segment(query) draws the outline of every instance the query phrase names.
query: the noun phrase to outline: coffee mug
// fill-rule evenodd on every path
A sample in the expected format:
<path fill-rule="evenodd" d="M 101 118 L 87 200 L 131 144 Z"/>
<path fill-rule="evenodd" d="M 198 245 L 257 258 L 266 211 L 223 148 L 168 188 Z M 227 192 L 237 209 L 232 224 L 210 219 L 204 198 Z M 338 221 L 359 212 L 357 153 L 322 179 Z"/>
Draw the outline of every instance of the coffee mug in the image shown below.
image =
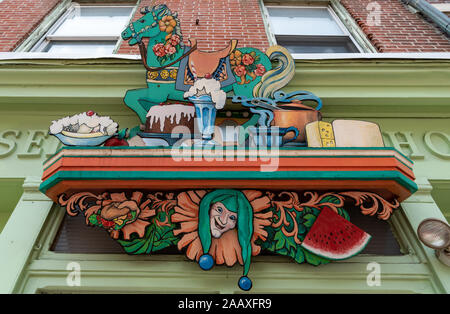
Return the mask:
<path fill-rule="evenodd" d="M 248 129 L 250 138 L 249 139 L 250 143 L 255 146 L 262 147 L 279 147 L 284 145 L 289 142 L 295 141 L 299 134 L 298 128 L 292 126 L 287 128 L 281 128 L 274 126 L 270 127 L 249 127 Z M 290 139 L 284 140 L 283 136 L 290 132 L 294 132 L 294 136 Z"/>

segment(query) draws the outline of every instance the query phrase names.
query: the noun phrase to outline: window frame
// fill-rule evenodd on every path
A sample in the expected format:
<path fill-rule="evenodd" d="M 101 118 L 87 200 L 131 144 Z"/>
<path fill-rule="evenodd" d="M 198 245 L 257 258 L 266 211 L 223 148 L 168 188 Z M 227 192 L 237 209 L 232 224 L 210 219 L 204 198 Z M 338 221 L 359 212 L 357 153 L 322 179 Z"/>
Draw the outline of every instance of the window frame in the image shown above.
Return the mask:
<path fill-rule="evenodd" d="M 287 7 L 291 8 L 304 7 L 310 8 L 315 7 L 324 8 L 326 6 L 339 26 L 347 34 L 349 38 L 355 45 L 359 51 L 358 53 L 314 53 L 314 55 L 330 55 L 334 56 L 353 55 L 357 56 L 358 55 L 368 53 L 378 53 L 378 51 L 364 33 L 359 26 L 338 0 L 313 1 L 316 3 L 311 3 L 311 1 L 299 1 L 294 4 L 290 1 L 287 0 L 283 2 L 274 2 L 270 0 L 259 0 L 262 15 L 268 39 L 270 45 L 276 45 L 277 43 L 273 29 L 270 20 L 270 16 L 267 7 Z M 294 59 L 301 59 L 302 54 L 292 54 Z"/>
<path fill-rule="evenodd" d="M 353 37 L 352 35 L 342 22 L 340 18 L 336 14 L 330 5 L 331 4 L 323 5 L 319 6 L 319 5 L 282 5 L 268 5 L 264 5 L 265 9 L 266 9 L 269 27 L 273 35 L 273 39 L 277 44 L 276 36 L 282 36 L 296 38 L 300 37 L 307 38 L 316 39 L 321 37 L 330 39 L 331 38 L 348 37 L 357 50 L 358 51 L 354 53 L 364 53 L 363 49 Z M 284 35 L 282 34 L 278 35 L 273 31 L 274 27 L 272 22 L 270 18 L 269 10 L 270 8 L 299 9 L 326 9 L 344 35 Z M 292 53 L 293 57 L 300 54 Z"/>
<path fill-rule="evenodd" d="M 43 50 L 51 43 L 54 42 L 73 42 L 80 41 L 87 42 L 116 41 L 112 53 L 114 53 L 119 47 L 121 43 L 121 38 L 120 33 L 113 36 L 99 36 L 95 35 L 75 36 L 64 36 L 52 35 L 73 13 L 78 7 L 86 7 L 99 8 L 103 7 L 112 8 L 130 8 L 129 20 L 131 20 L 136 10 L 136 5 L 126 4 L 127 5 L 107 4 L 99 4 L 95 3 L 91 4 L 80 3 L 71 3 L 65 10 L 63 14 L 55 18 L 51 26 L 46 31 L 32 46 L 29 52 L 33 52 L 48 53 Z"/>

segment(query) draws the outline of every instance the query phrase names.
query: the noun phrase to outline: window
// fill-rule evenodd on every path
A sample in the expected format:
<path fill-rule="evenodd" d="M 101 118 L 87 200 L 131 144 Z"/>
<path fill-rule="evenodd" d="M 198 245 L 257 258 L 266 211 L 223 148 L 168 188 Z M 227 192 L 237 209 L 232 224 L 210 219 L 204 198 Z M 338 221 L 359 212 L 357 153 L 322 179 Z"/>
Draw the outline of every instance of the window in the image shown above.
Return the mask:
<path fill-rule="evenodd" d="M 36 52 L 43 52 L 63 54 L 68 53 L 109 54 L 113 52 L 117 43 L 121 33 L 130 19 L 134 7 L 130 6 L 92 6 L 73 4 L 67 11 L 49 30 L 43 38 L 41 38 L 31 51 Z"/>
<path fill-rule="evenodd" d="M 98 228 L 94 228 L 86 226 L 85 216 L 81 215 L 70 217 L 64 214 L 64 210 L 59 207 L 60 213 L 65 216 L 53 241 L 50 250 L 56 253 L 89 254 L 125 254 L 124 250 L 121 245 L 111 238 L 108 233 Z M 386 221 L 377 219 L 375 217 L 363 215 L 357 207 L 347 206 L 346 209 L 350 216 L 350 221 L 360 228 L 366 231 L 373 237 L 362 253 L 384 256 L 398 256 L 402 255 L 400 245 L 395 236 L 390 224 Z M 176 246 L 171 246 L 153 254 L 179 255 L 183 254 Z M 268 251 L 262 250 L 261 256 L 270 256 L 277 255 Z"/>
<path fill-rule="evenodd" d="M 350 34 L 330 7 L 294 7 L 266 6 L 268 12 L 270 27 L 275 37 L 277 44 L 284 46 L 293 54 L 300 53 L 357 53 L 362 51 Z"/>

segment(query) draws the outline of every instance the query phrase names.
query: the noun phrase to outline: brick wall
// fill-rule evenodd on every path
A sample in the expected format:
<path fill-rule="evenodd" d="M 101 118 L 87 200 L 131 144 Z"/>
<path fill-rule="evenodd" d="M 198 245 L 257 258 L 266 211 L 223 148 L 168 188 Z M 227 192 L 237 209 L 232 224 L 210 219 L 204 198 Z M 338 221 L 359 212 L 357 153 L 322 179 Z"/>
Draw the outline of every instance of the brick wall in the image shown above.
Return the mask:
<path fill-rule="evenodd" d="M 260 10 L 258 0 L 142 0 L 139 7 L 150 6 L 162 3 L 167 4 L 172 11 L 178 12 L 185 43 L 188 38 L 197 38 L 199 49 L 210 51 L 221 49 L 227 45 L 229 40 L 233 38 L 239 39 L 239 46 L 250 46 L 265 50 L 269 45 Z M 341 2 L 367 35 L 379 52 L 436 52 L 443 51 L 450 52 L 450 41 L 440 30 L 417 14 L 411 12 L 398 0 L 380 0 L 376 1 L 381 7 L 380 25 L 370 26 L 367 17 L 371 12 L 367 10 L 367 5 L 374 0 L 342 0 Z M 12 51 L 29 35 L 42 20 L 55 6 L 60 0 L 3 0 L 0 4 L 0 52 Z M 138 54 L 138 47 L 129 47 L 127 42 L 123 42 L 118 52 L 124 54 Z M 450 2 L 447 0 L 428 0 L 432 2 Z M 133 20 L 141 16 L 138 9 Z M 199 18 L 199 25 L 194 24 Z"/>
<path fill-rule="evenodd" d="M 368 15 L 373 12 L 366 9 L 368 5 L 373 0 L 342 0 L 341 2 L 347 10 L 360 26 L 372 42 L 379 52 L 450 52 L 450 41 L 440 30 L 430 23 L 423 19 L 423 17 L 408 10 L 406 6 L 402 4 L 400 0 L 387 0 L 377 1 L 381 8 L 380 22 L 379 25 L 369 25 Z"/>
<path fill-rule="evenodd" d="M 198 38 L 198 48 L 201 50 L 212 51 L 226 47 L 230 39 L 239 39 L 239 47 L 249 46 L 264 50 L 269 46 L 259 5 L 257 0 L 166 0 L 160 1 L 142 0 L 139 7 L 150 6 L 163 3 L 167 5 L 172 12 L 178 12 L 181 28 L 185 43 L 188 44 L 188 38 Z M 138 47 L 129 47 L 127 42 L 124 42 L 118 52 L 125 54 L 138 54 Z M 138 19 L 141 15 L 138 10 L 133 20 Z M 196 19 L 199 19 L 199 25 L 195 25 Z"/>
<path fill-rule="evenodd" d="M 31 32 L 35 29 L 46 15 L 50 13 L 57 3 L 58 4 L 59 0 L 3 0 L 0 4 L 0 52 L 4 52 L 13 51 L 22 41 L 28 37 Z"/>

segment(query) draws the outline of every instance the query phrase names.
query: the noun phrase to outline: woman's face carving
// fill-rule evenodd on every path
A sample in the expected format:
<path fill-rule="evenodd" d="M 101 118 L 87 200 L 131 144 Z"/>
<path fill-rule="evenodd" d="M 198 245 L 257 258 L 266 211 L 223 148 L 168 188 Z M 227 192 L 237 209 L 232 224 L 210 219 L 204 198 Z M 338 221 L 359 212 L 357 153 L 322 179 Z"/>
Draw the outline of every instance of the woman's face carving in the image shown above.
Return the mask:
<path fill-rule="evenodd" d="M 211 235 L 215 238 L 220 238 L 223 233 L 236 227 L 237 217 L 237 213 L 233 212 L 229 210 L 220 202 L 215 202 L 217 203 L 212 204 L 210 211 L 210 223 Z"/>

